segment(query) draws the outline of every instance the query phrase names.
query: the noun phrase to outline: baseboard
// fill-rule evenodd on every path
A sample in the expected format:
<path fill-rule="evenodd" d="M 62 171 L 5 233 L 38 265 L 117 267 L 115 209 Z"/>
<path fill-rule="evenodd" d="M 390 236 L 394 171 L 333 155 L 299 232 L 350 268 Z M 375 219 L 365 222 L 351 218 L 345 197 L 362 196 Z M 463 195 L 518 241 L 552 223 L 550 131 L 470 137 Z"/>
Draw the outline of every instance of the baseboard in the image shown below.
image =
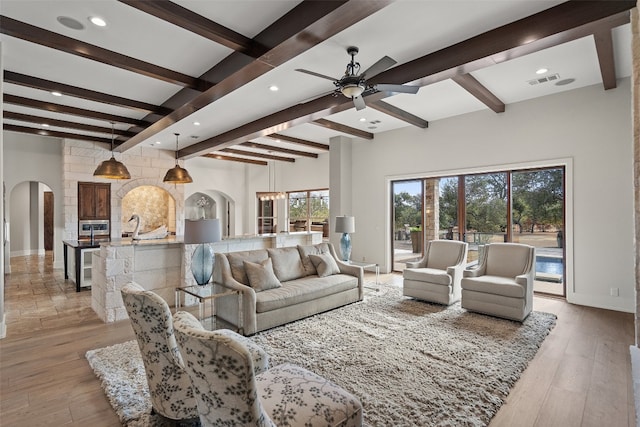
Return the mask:
<path fill-rule="evenodd" d="M 40 251 L 39 249 L 34 250 L 11 251 L 10 253 L 10 257 L 24 256 L 37 255 L 45 255 L 45 254 L 44 250 Z"/>
<path fill-rule="evenodd" d="M 6 337 L 6 323 L 5 318 L 6 320 L 6 314 L 3 314 L 2 319 L 0 322 L 0 339 L 2 339 Z"/>
<path fill-rule="evenodd" d="M 586 306 L 616 311 L 631 313 L 635 313 L 635 300 L 632 300 L 621 297 L 612 297 L 606 296 L 596 297 L 592 295 L 587 295 L 574 293 L 570 293 L 566 296 L 569 303 Z"/>
<path fill-rule="evenodd" d="M 632 376 L 634 396 L 635 409 L 636 419 L 636 423 L 638 419 L 637 414 L 640 413 L 640 348 L 632 344 L 630 347 L 631 358 L 632 372 Z"/>

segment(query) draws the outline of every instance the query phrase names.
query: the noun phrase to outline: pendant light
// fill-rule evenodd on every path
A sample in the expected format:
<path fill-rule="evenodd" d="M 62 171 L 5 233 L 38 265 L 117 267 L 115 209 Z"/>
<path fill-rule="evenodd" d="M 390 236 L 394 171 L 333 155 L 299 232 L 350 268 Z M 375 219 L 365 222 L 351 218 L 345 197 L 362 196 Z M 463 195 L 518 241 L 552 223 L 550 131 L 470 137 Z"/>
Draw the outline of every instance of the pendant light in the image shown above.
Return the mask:
<path fill-rule="evenodd" d="M 178 165 L 178 141 L 179 133 L 175 133 L 176 139 L 175 164 L 174 168 L 168 170 L 164 177 L 163 182 L 178 184 L 192 183 L 193 181 L 187 170 L 183 168 Z"/>
<path fill-rule="evenodd" d="M 118 161 L 114 157 L 113 151 L 114 139 L 115 139 L 114 132 L 114 124 L 115 123 L 111 122 L 112 127 L 111 150 L 111 158 L 102 162 L 96 169 L 93 174 L 94 176 L 106 178 L 111 179 L 130 179 L 131 177 L 129 172 L 124 164 Z"/>

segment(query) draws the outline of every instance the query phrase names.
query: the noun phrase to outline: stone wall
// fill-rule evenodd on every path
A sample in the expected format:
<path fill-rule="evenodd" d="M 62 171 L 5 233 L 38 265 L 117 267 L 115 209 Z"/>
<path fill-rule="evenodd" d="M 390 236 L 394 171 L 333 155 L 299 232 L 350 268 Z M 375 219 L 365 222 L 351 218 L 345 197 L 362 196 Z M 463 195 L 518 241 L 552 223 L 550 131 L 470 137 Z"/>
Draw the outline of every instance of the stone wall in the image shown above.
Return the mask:
<path fill-rule="evenodd" d="M 636 345 L 640 344 L 640 234 L 640 146 L 639 142 L 640 136 L 640 35 L 640 24 L 639 20 L 638 7 L 631 10 L 632 46 L 632 100 L 634 155 L 634 180 L 635 234 L 635 241 L 636 297 L 636 314 L 635 319 Z M 640 0 L 637 5 L 640 6 Z"/>
<path fill-rule="evenodd" d="M 439 179 L 435 178 L 426 180 L 424 201 L 425 205 L 425 235 L 426 241 L 437 240 L 440 228 L 439 219 Z"/>
<path fill-rule="evenodd" d="M 115 153 L 116 159 L 124 163 L 129 171 L 132 178 L 128 180 L 110 180 L 94 177 L 93 172 L 100 163 L 111 156 L 108 145 L 100 143 L 72 140 L 63 140 L 63 172 L 64 194 L 63 210 L 64 224 L 63 240 L 77 240 L 78 210 L 77 185 L 79 181 L 88 182 L 107 182 L 111 184 L 111 238 L 119 238 L 122 233 L 122 199 L 129 191 L 141 186 L 155 186 L 163 189 L 169 193 L 175 202 L 174 209 L 176 213 L 170 212 L 167 219 L 177 225 L 175 231 L 177 235 L 182 235 L 184 226 L 184 185 L 169 185 L 162 182 L 165 172 L 175 165 L 175 156 L 173 151 L 153 149 L 139 146 L 129 150 L 123 154 Z"/>

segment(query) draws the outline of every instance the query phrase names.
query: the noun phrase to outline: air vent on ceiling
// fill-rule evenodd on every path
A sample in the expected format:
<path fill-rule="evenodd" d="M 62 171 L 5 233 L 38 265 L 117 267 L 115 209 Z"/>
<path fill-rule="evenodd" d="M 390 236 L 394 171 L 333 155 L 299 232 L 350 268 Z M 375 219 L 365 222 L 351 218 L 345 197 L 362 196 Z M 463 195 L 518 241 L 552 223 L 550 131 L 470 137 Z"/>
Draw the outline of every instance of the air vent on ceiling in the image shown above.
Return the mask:
<path fill-rule="evenodd" d="M 535 85 L 548 82 L 556 81 L 560 79 L 560 77 L 558 73 L 530 80 L 527 82 L 531 85 Z"/>

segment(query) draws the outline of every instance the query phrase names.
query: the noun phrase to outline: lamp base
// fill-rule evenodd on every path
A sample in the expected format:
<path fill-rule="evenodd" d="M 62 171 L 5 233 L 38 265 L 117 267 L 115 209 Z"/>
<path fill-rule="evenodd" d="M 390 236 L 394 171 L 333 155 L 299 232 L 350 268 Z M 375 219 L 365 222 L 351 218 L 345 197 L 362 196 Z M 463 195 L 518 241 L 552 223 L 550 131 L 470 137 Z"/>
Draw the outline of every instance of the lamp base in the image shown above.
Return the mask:
<path fill-rule="evenodd" d="M 191 271 L 195 280 L 198 285 L 203 286 L 208 284 L 212 276 L 214 265 L 214 256 L 213 249 L 208 245 L 204 244 L 200 244 L 193 253 L 191 265 Z"/>
<path fill-rule="evenodd" d="M 340 248 L 343 262 L 348 262 L 350 258 L 351 252 L 351 242 L 350 235 L 347 233 L 343 233 L 341 238 L 340 241 Z"/>

